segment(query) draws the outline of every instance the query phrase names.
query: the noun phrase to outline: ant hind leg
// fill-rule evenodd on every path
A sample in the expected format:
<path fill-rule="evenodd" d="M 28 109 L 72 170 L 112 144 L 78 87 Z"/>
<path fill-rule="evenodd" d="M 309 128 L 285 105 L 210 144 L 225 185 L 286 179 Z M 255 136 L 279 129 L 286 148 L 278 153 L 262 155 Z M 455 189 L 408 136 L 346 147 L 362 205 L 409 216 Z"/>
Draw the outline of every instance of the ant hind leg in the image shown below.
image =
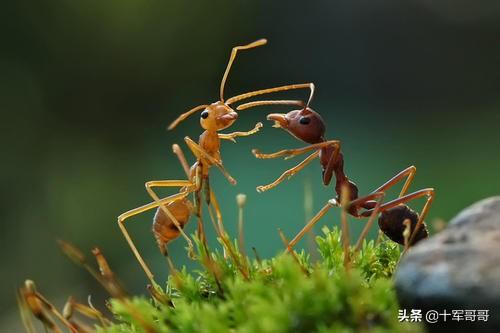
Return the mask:
<path fill-rule="evenodd" d="M 287 249 L 288 252 L 292 251 L 293 247 L 299 242 L 306 233 L 310 231 L 313 227 L 330 209 L 337 205 L 331 200 L 329 200 L 321 210 L 313 217 L 309 220 L 306 224 L 288 244 Z"/>

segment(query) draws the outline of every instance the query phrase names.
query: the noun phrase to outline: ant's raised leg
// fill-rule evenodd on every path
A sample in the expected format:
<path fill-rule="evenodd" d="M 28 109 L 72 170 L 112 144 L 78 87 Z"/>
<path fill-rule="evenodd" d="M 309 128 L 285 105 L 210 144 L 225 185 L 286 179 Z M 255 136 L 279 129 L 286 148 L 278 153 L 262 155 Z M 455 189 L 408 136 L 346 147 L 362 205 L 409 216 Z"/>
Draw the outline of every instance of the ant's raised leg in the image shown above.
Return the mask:
<path fill-rule="evenodd" d="M 221 160 L 216 159 L 213 157 L 196 143 L 191 139 L 189 137 L 185 137 L 185 141 L 188 147 L 193 153 L 196 157 L 200 159 L 204 159 L 215 165 L 222 173 L 232 185 L 236 185 L 236 180 L 229 174 L 222 164 Z"/>
<path fill-rule="evenodd" d="M 277 179 L 273 182 L 267 185 L 262 185 L 257 187 L 256 190 L 260 193 L 266 191 L 275 187 L 279 184 L 286 179 L 290 179 L 296 173 L 303 169 L 306 166 L 313 160 L 319 156 L 319 151 L 316 151 L 310 155 L 297 165 L 294 167 L 287 170 Z"/>
<path fill-rule="evenodd" d="M 139 207 L 128 211 L 122 214 L 118 218 L 118 224 L 133 253 L 149 279 L 155 285 L 154 277 L 151 271 L 145 262 L 137 249 L 124 225 L 125 220 L 131 217 L 157 207 L 162 204 L 167 204 L 175 201 L 180 200 L 187 196 L 191 192 L 182 192 L 170 196 L 166 198 L 162 199 L 158 202 L 153 202 Z M 186 186 L 184 184 L 179 186 Z"/>
<path fill-rule="evenodd" d="M 333 200 L 329 200 L 323 208 L 309 221 L 307 223 L 303 228 L 288 244 L 288 252 L 290 252 L 293 248 L 307 232 L 309 232 L 314 225 L 328 212 L 328 210 L 335 206 L 339 205 L 338 204 L 337 202 Z"/>

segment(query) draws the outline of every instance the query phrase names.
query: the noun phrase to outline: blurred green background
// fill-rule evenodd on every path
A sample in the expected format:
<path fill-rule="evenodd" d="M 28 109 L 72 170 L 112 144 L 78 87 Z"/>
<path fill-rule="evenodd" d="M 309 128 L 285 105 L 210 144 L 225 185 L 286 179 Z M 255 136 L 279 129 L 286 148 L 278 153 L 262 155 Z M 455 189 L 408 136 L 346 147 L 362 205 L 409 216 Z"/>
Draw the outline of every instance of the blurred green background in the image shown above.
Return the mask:
<path fill-rule="evenodd" d="M 66 239 L 86 250 L 99 245 L 118 274 L 132 292 L 143 293 L 146 279 L 117 227 L 116 217 L 124 211 L 149 201 L 143 185 L 146 180 L 185 178 L 171 150 L 172 143 L 181 143 L 186 134 L 196 139 L 201 132 L 196 115 L 169 133 L 165 127 L 179 114 L 196 105 L 215 101 L 218 97 L 218 86 L 232 46 L 267 37 L 269 45 L 241 54 L 232 70 L 225 95 L 284 84 L 314 81 L 318 89 L 313 106 L 326 119 L 329 138 L 342 140 L 347 172 L 364 194 L 412 163 L 419 169 L 412 189 L 434 186 L 438 194 L 428 219 L 449 219 L 467 204 L 499 192 L 500 86 L 500 7 L 497 2 L 435 1 L 240 1 L 30 1 L 20 0 L 1 4 L 0 103 L 1 116 L 1 222 L 0 332 L 20 332 L 15 304 L 14 290 L 26 278 L 37 280 L 40 290 L 60 305 L 69 293 L 84 301 L 89 293 L 100 302 L 103 296 L 99 287 L 85 272 L 68 261 L 59 251 L 55 239 Z M 236 188 L 229 185 L 217 170 L 212 170 L 212 185 L 218 195 L 228 230 L 235 235 L 237 210 L 234 196 L 241 192 L 249 195 L 245 215 L 246 246 L 256 246 L 262 256 L 270 256 L 282 248 L 276 229 L 280 226 L 291 239 L 304 222 L 304 186 L 308 181 L 312 187 L 314 212 L 333 196 L 333 187 L 324 188 L 318 162 L 275 189 L 263 194 L 256 193 L 255 186 L 267 183 L 300 160 L 255 160 L 249 151 L 256 146 L 266 152 L 304 145 L 267 122 L 259 135 L 223 143 L 222 154 L 226 167 L 238 181 Z M 168 272 L 150 233 L 152 211 L 128 222 L 130 232 L 160 281 Z M 232 130 L 248 130 L 275 108 L 260 108 L 243 112 Z M 171 244 L 170 251 L 177 264 L 187 263 L 182 239 Z M 334 209 L 318 225 L 338 225 L 339 211 Z M 276 96 L 305 98 L 304 91 Z M 361 230 L 362 222 L 354 220 L 350 223 L 354 230 Z M 192 232 L 197 224 L 192 222 L 187 229 Z"/>

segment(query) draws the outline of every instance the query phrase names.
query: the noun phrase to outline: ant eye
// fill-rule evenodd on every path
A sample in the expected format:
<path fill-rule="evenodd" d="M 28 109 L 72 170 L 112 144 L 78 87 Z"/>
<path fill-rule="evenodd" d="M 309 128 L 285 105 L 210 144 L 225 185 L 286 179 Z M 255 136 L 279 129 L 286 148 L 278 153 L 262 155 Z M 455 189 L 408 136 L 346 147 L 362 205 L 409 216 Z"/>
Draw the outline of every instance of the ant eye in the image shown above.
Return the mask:
<path fill-rule="evenodd" d="M 309 124 L 311 120 L 309 117 L 302 117 L 299 119 L 299 123 L 305 125 Z"/>
<path fill-rule="evenodd" d="M 206 110 L 201 113 L 201 118 L 205 119 L 209 116 L 209 112 Z"/>

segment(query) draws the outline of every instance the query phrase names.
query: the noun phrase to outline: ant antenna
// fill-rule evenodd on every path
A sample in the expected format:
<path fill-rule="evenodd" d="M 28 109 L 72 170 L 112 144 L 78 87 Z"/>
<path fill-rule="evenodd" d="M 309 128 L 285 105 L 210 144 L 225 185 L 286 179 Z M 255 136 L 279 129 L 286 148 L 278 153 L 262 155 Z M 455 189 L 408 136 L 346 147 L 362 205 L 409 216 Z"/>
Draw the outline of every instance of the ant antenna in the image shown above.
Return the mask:
<path fill-rule="evenodd" d="M 168 130 L 172 130 L 174 128 L 181 122 L 190 116 L 198 111 L 207 107 L 209 106 L 207 105 L 199 105 L 186 112 L 182 114 L 168 126 Z"/>
<path fill-rule="evenodd" d="M 308 101 L 306 105 L 306 108 L 308 108 L 310 104 L 311 103 L 314 96 L 315 88 L 315 87 L 314 83 L 310 83 L 309 85 L 310 91 L 310 93 Z"/>
<path fill-rule="evenodd" d="M 286 86 L 280 88 L 288 88 L 286 89 L 280 89 L 283 90 L 296 89 L 309 88 L 310 92 L 309 98 L 307 104 L 300 100 L 265 100 L 248 102 L 240 105 L 235 109 L 239 111 L 258 106 L 267 105 L 287 105 L 298 106 L 306 109 L 312 101 L 313 97 L 314 97 L 315 87 L 314 83 L 308 83 L 306 84 L 301 84 Z M 270 93 L 274 92 L 274 88 L 269 90 L 264 90 L 265 93 Z M 247 97 L 252 97 L 251 95 Z"/>
<path fill-rule="evenodd" d="M 220 101 L 224 103 L 224 89 L 226 81 L 233 63 L 239 50 L 244 50 L 253 48 L 261 46 L 266 44 L 268 40 L 264 39 L 260 39 L 258 40 L 253 42 L 249 44 L 241 46 L 237 46 L 232 49 L 231 53 L 230 58 L 223 76 L 220 86 Z"/>

